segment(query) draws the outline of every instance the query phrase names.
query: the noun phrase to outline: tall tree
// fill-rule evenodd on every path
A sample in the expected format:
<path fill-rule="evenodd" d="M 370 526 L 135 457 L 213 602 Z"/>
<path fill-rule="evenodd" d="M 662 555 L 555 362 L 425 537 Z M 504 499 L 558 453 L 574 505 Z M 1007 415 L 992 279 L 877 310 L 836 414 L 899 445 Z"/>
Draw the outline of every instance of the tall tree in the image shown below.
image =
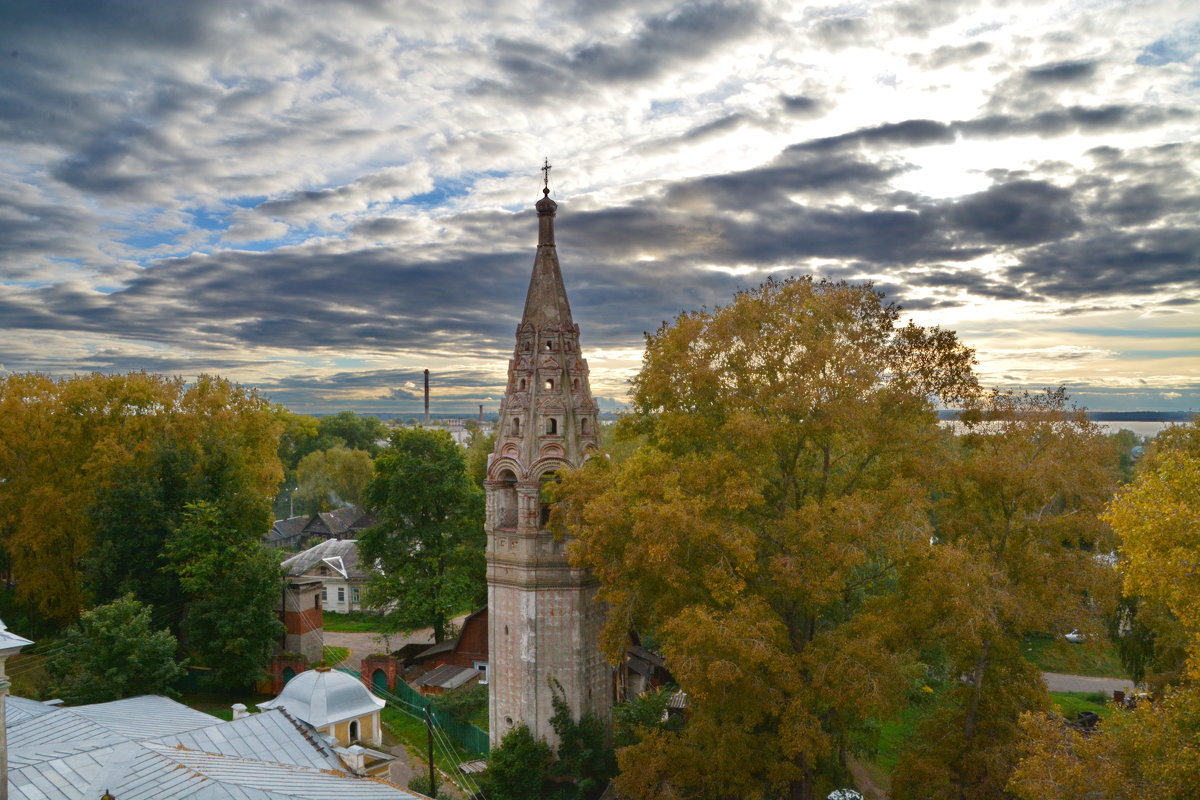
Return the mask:
<path fill-rule="evenodd" d="M 1173 625 L 1182 629 L 1187 664 L 1174 687 L 1164 688 L 1154 702 L 1140 703 L 1134 711 L 1115 709 L 1099 728 L 1085 735 L 1068 727 L 1055 714 L 1030 714 L 1022 719 L 1024 756 L 1011 778 L 1009 790 L 1019 798 L 1054 800 L 1092 796 L 1121 800 L 1137 798 L 1180 800 L 1194 797 L 1200 782 L 1200 653 L 1200 579 L 1194 566 L 1200 559 L 1200 424 L 1195 422 L 1165 430 L 1135 470 L 1135 479 L 1114 498 L 1105 516 L 1121 539 L 1119 564 L 1127 597 L 1140 599 L 1171 617 Z"/>
<path fill-rule="evenodd" d="M 930 456 L 941 438 L 931 398 L 957 398 L 975 390 L 971 354 L 950 332 L 898 324 L 899 311 L 869 287 L 804 279 L 769 282 L 737 296 L 727 308 L 683 314 L 648 337 L 642 370 L 633 382 L 633 413 L 623 424 L 625 435 L 644 435 L 646 444 L 622 462 L 597 458 L 564 479 L 555 518 L 575 536 L 575 562 L 594 570 L 609 612 L 604 637 L 611 658 L 618 656 L 630 627 L 655 631 L 672 673 L 688 696 L 693 716 L 681 731 L 649 731 L 640 742 L 619 752 L 621 790 L 642 798 L 813 797 L 821 776 L 837 774 L 850 733 L 868 718 L 886 715 L 901 703 L 913 663 L 903 614 L 906 595 L 930 584 L 940 567 L 929 542 L 927 478 Z"/>
<path fill-rule="evenodd" d="M 1105 556 L 1114 550 L 1112 532 L 1098 517 L 1116 484 L 1117 462 L 1109 439 L 1059 390 L 1037 394 L 993 392 L 980 407 L 965 413 L 965 431 L 954 440 L 935 507 L 937 548 L 952 552 L 966 566 L 957 580 L 942 581 L 939 605 L 956 599 L 956 611 L 946 615 L 956 629 L 945 641 L 949 673 L 965 677 L 942 697 L 941 707 L 923 724 L 893 775 L 893 794 L 899 798 L 985 798 L 1002 796 L 1017 744 L 1017 720 L 1022 711 L 1049 707 L 1049 699 L 1038 670 L 1021 655 L 1024 638 L 1037 632 L 1082 629 L 1102 637 L 1100 610 L 1112 607 L 1117 586 Z"/>
<path fill-rule="evenodd" d="M 339 507 L 346 503 L 360 504 L 374 470 L 372 457 L 365 450 L 353 450 L 341 445 L 325 450 L 321 450 L 309 454 L 300 461 L 297 472 L 297 490 L 294 496 L 298 502 L 297 509 L 307 514 L 317 513 Z"/>
<path fill-rule="evenodd" d="M 55 694 L 71 705 L 106 702 L 140 694 L 169 694 L 171 684 L 183 673 L 183 666 L 175 661 L 177 641 L 168 630 L 153 630 L 150 609 L 128 594 L 109 604 L 99 606 L 83 614 L 78 622 L 68 627 L 61 641 L 47 660 L 46 666 Z"/>
<path fill-rule="evenodd" d="M 452 617 L 486 597 L 483 520 L 483 492 L 468 478 L 462 450 L 446 432 L 418 428 L 394 430 L 388 445 L 376 459 L 375 476 L 367 488 L 367 502 L 381 523 L 362 534 L 359 545 L 364 562 L 380 564 L 381 572 L 372 578 L 368 588 L 369 604 L 390 609 L 384 619 L 396 630 L 409 631 L 428 626 L 433 627 L 435 641 L 441 642 L 449 632 Z"/>
<path fill-rule="evenodd" d="M 262 546 L 257 538 L 238 528 L 227 512 L 206 501 L 187 505 L 178 528 L 169 536 L 164 553 L 168 569 L 178 576 L 184 595 L 183 633 L 185 645 L 197 665 L 208 668 L 206 683 L 216 688 L 244 687 L 264 677 L 264 667 L 284 629 L 275 610 L 283 592 L 283 573 L 274 554 Z"/>
<path fill-rule="evenodd" d="M 73 619 L 87 603 L 82 565 L 97 565 L 92 553 L 98 524 L 106 525 L 117 539 L 125 535 L 123 519 L 134 529 L 131 539 L 152 544 L 150 550 L 132 555 L 143 564 L 154 562 L 164 527 L 137 508 L 141 495 L 128 493 L 128 486 L 139 483 L 154 498 L 164 457 L 178 460 L 179 469 L 172 475 L 185 482 L 187 498 L 208 498 L 222 507 L 237 525 L 262 532 L 270 525 L 270 499 L 281 476 L 276 452 L 278 428 L 271 409 L 256 393 L 215 377 L 203 376 L 194 383 L 145 373 L 90 375 L 58 380 L 36 375 L 11 375 L 0 378 L 0 534 L 11 565 L 10 584 L 45 615 L 61 623 Z M 119 573 L 125 568 L 118 563 L 105 566 Z M 145 526 L 157 527 L 159 532 L 146 534 Z M 116 588 L 105 600 L 124 590 Z"/>

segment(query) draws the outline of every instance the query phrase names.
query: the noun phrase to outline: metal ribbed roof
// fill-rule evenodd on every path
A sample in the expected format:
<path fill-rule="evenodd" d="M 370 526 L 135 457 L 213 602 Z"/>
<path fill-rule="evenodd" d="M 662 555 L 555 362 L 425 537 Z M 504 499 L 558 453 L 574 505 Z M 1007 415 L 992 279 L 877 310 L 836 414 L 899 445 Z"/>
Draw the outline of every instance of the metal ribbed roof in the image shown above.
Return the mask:
<path fill-rule="evenodd" d="M 293 716 L 317 728 L 323 727 L 376 712 L 385 705 L 385 701 L 370 693 L 359 680 L 339 671 L 326 669 L 315 669 L 301 673 L 288 682 L 279 696 L 272 700 L 257 705 L 261 709 L 284 708 Z"/>
<path fill-rule="evenodd" d="M 94 800 L 107 790 L 122 800 L 160 800 L 164 798 L 194 798 L 198 800 L 324 800 L 335 797 L 347 800 L 419 800 L 420 796 L 381 780 L 351 775 L 328 747 L 307 726 L 288 717 L 283 711 L 266 712 L 225 723 L 164 698 L 143 697 L 75 708 L 46 707 L 48 711 L 7 726 L 10 749 L 9 796 L 13 800 Z M 170 729 L 174 732 L 154 738 L 148 731 Z M 33 702 L 17 698 L 17 707 Z"/>

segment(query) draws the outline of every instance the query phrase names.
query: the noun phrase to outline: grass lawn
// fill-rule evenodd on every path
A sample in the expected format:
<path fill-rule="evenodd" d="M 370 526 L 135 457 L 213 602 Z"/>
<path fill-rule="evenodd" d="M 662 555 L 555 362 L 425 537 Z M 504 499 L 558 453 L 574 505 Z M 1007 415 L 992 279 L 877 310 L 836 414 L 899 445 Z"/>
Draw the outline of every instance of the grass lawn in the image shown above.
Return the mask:
<path fill-rule="evenodd" d="M 910 705 L 894 718 L 881 724 L 877 753 L 874 762 L 888 774 L 895 768 L 904 745 L 912 738 L 918 725 L 936 707 L 933 702 Z"/>
<path fill-rule="evenodd" d="M 348 647 L 324 646 L 322 656 L 325 665 L 332 667 L 336 666 L 347 659 L 350 651 Z"/>
<path fill-rule="evenodd" d="M 225 695 L 202 693 L 183 693 L 177 700 L 192 708 L 228 721 L 232 719 L 232 705 L 239 702 L 245 705 L 248 711 L 255 712 L 257 703 L 264 702 L 271 699 L 271 695 L 260 695 L 252 693 L 238 693 Z"/>
<path fill-rule="evenodd" d="M 1074 720 L 1080 712 L 1089 711 L 1096 713 L 1103 718 L 1110 714 L 1111 710 L 1107 705 L 1108 697 L 1102 693 L 1058 692 L 1052 692 L 1051 696 L 1055 706 L 1065 719 Z"/>
<path fill-rule="evenodd" d="M 360 633 L 383 633 L 382 616 L 361 612 L 352 612 L 347 614 L 325 611 L 323 615 L 324 621 L 324 629 L 333 632 Z"/>
<path fill-rule="evenodd" d="M 1074 645 L 1059 637 L 1030 637 L 1024 642 L 1023 647 L 1026 657 L 1043 671 L 1097 677 L 1126 677 L 1115 649 L 1106 637 Z"/>

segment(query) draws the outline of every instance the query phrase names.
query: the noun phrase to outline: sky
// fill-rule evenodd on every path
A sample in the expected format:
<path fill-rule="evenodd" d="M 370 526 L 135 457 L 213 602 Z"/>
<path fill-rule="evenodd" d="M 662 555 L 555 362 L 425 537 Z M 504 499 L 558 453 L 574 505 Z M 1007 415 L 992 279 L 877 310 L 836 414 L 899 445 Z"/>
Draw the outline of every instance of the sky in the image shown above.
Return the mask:
<path fill-rule="evenodd" d="M 497 408 L 533 261 L 543 159 L 550 159 L 559 257 L 595 393 L 605 410 L 622 408 L 648 332 L 683 311 L 719 305 L 768 278 L 804 274 L 873 284 L 918 324 L 948 327 L 975 350 L 985 385 L 1029 389 L 1065 385 L 1077 403 L 1095 410 L 1200 410 L 1200 6 L 1189 2 L 1005 2 L 964 0 L 864 3 L 583 0 L 551 2 L 149 2 L 0 0 L 0 373 L 34 371 L 58 375 L 145 370 L 192 377 L 211 372 L 251 386 L 297 412 L 415 412 L 421 407 L 422 369 L 430 369 L 434 412 L 469 413 Z"/>

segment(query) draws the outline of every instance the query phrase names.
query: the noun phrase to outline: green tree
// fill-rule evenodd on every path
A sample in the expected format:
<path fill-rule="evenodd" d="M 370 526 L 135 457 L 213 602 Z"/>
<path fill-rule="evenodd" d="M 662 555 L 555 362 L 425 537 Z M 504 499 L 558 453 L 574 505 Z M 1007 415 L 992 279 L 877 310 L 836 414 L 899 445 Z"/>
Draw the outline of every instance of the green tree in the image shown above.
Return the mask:
<path fill-rule="evenodd" d="M 345 503 L 361 504 L 365 490 L 373 474 L 373 460 L 366 451 L 350 449 L 340 445 L 329 449 L 312 452 L 300 461 L 297 471 L 297 490 L 295 494 L 298 510 L 302 509 L 302 513 L 311 514 L 336 508 Z"/>
<path fill-rule="evenodd" d="M 467 471 L 473 482 L 482 489 L 486 478 L 487 463 L 495 445 L 495 432 L 484 434 L 475 421 L 467 421 L 470 432 L 466 453 L 466 459 Z"/>
<path fill-rule="evenodd" d="M 574 536 L 573 559 L 597 575 L 608 611 L 604 642 L 611 658 L 620 654 L 629 629 L 655 630 L 669 668 L 690 700 L 691 720 L 681 731 L 649 731 L 641 741 L 618 752 L 620 790 L 640 798 L 813 797 L 822 776 L 838 776 L 851 733 L 868 719 L 886 717 L 901 705 L 914 665 L 910 629 L 919 622 L 904 615 L 911 594 L 935 585 L 943 567 L 929 543 L 927 480 L 932 456 L 942 439 L 931 399 L 955 399 L 974 391 L 973 356 L 950 332 L 898 324 L 898 309 L 869 287 L 803 279 L 769 282 L 737 296 L 727 308 L 683 314 L 648 337 L 642 370 L 633 382 L 633 413 L 620 422 L 624 435 L 644 435 L 645 444 L 623 461 L 595 458 L 563 479 L 555 520 Z"/>
<path fill-rule="evenodd" d="M 1039 671 L 1020 654 L 1024 638 L 1041 631 L 1083 630 L 1102 637 L 1101 612 L 1110 608 L 1118 591 L 1114 573 L 1103 557 L 1116 546 L 1110 530 L 1098 517 L 1116 485 L 1116 461 L 1108 438 L 1059 390 L 1037 394 L 993 392 L 981 406 L 964 415 L 966 430 L 954 440 L 940 484 L 940 496 L 935 508 L 937 545 L 962 566 L 941 582 L 928 616 L 952 623 L 953 630 L 942 630 L 950 674 L 965 676 L 942 696 L 941 707 L 921 726 L 893 774 L 893 795 L 898 798 L 989 798 L 1002 796 L 1015 755 L 1020 713 L 1050 706 Z"/>
<path fill-rule="evenodd" d="M 185 600 L 183 631 L 185 646 L 198 666 L 207 667 L 206 681 L 215 688 L 243 687 L 263 678 L 265 666 L 284 630 L 276 611 L 283 589 L 283 575 L 276 556 L 260 544 L 257 537 L 238 529 L 221 510 L 206 502 L 187 504 L 180 524 L 167 541 L 164 552 L 168 569 L 178 576 Z"/>
<path fill-rule="evenodd" d="M 388 430 L 379 418 L 374 416 L 361 416 L 351 411 L 342 411 L 335 415 L 319 417 L 318 422 L 319 435 L 342 443 L 348 448 L 366 451 L 373 456 L 379 452 L 381 442 L 387 439 Z"/>
<path fill-rule="evenodd" d="M 506 733 L 497 747 L 489 753 L 487 769 L 480 780 L 481 791 L 490 800 L 534 800 L 544 795 L 552 756 L 550 748 L 543 739 L 535 739 L 525 723 L 519 723 Z"/>
<path fill-rule="evenodd" d="M 368 590 L 369 604 L 389 609 L 384 621 L 395 630 L 409 631 L 428 626 L 433 627 L 435 641 L 441 642 L 449 633 L 451 617 L 486 597 L 482 492 L 467 476 L 462 450 L 445 431 L 399 429 L 392 434 L 389 444 L 376 459 L 375 474 L 367 489 L 367 502 L 381 523 L 362 534 L 359 545 L 363 560 L 379 564 L 382 572 L 372 577 Z"/>
<path fill-rule="evenodd" d="M 616 760 L 604 725 L 594 714 L 586 713 L 576 721 L 560 684 L 553 684 L 551 725 L 558 739 L 554 760 L 548 771 L 553 784 L 546 796 L 552 800 L 595 800 L 603 794 L 617 770 Z"/>
<path fill-rule="evenodd" d="M 78 622 L 68 627 L 58 647 L 53 650 L 46 663 L 55 695 L 72 705 L 105 702 L 141 694 L 174 694 L 170 684 L 183 673 L 183 666 L 175 660 L 177 641 L 168 630 L 152 630 L 150 609 L 128 594 L 107 605 L 101 605 L 83 614 Z"/>

